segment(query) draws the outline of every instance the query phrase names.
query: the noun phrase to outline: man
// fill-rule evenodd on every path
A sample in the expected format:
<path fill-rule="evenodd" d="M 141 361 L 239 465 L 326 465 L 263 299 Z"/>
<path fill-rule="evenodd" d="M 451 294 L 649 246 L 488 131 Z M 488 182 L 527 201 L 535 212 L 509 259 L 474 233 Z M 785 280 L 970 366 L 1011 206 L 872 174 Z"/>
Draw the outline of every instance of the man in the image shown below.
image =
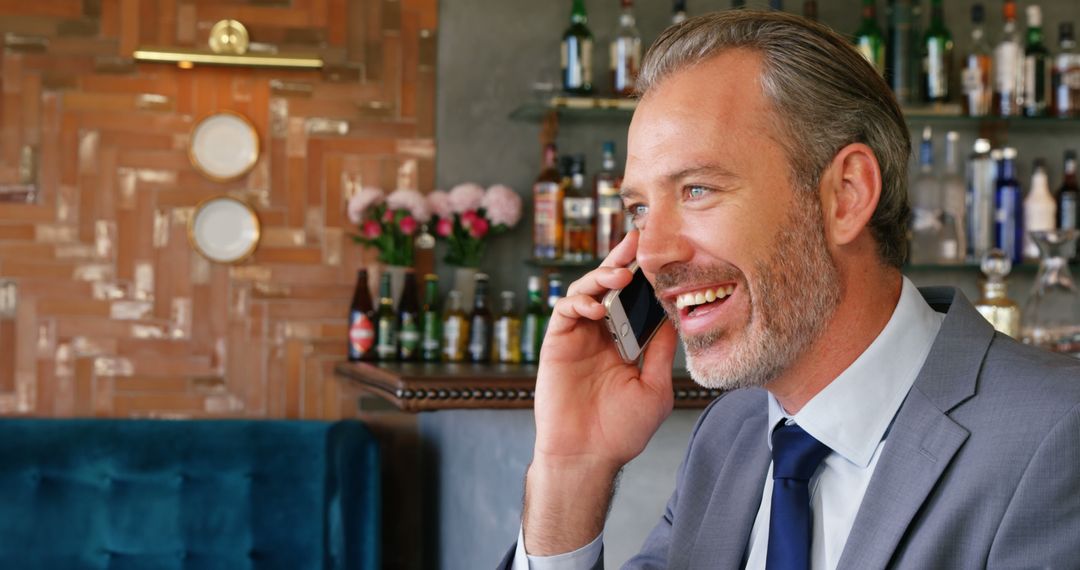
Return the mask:
<path fill-rule="evenodd" d="M 910 146 L 903 116 L 885 83 L 842 37 L 819 26 L 785 14 L 732 11 L 693 18 L 659 37 L 642 68 L 640 101 L 630 128 L 623 196 L 638 228 L 597 269 L 573 284 L 555 309 L 542 351 L 536 391 L 536 442 L 527 480 L 522 534 L 503 565 L 518 568 L 602 566 L 602 528 L 618 471 L 641 451 L 673 406 L 670 373 L 677 334 L 684 344 L 691 376 L 705 386 L 729 390 L 703 413 L 695 429 L 666 510 L 630 568 L 1073 568 L 1080 563 L 1080 363 L 1022 345 L 994 332 L 959 293 L 947 288 L 920 292 L 899 273 L 906 253 L 906 169 Z M 648 346 L 641 367 L 622 363 L 601 322 L 604 311 L 597 298 L 631 281 L 625 265 L 637 258 L 671 319 Z"/>

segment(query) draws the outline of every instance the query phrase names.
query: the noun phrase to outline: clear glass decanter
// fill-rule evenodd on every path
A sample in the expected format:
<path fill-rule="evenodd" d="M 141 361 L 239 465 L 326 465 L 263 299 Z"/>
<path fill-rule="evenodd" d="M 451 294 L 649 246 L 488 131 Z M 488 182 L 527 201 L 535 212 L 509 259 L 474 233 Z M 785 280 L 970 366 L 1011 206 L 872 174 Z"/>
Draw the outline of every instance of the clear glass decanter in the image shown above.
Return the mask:
<path fill-rule="evenodd" d="M 1074 229 L 1035 232 L 1031 234 L 1039 249 L 1041 257 L 1039 270 L 1033 290 L 1022 311 L 1022 334 L 1023 342 L 1080 358 L 1080 293 L 1070 272 L 1066 252 L 1071 251 L 1080 233 Z"/>

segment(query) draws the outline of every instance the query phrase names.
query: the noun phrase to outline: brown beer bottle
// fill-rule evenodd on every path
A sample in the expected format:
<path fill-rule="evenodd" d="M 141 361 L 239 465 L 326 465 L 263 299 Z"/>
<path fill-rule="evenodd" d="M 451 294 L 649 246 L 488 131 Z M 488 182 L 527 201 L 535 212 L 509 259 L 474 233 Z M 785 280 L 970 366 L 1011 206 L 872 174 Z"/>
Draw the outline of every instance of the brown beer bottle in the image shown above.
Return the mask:
<path fill-rule="evenodd" d="M 368 287 L 367 269 L 360 269 L 358 273 L 357 282 L 351 304 L 348 324 L 348 360 L 353 361 L 368 361 L 375 360 L 375 343 L 376 337 L 374 324 L 375 311 Z"/>

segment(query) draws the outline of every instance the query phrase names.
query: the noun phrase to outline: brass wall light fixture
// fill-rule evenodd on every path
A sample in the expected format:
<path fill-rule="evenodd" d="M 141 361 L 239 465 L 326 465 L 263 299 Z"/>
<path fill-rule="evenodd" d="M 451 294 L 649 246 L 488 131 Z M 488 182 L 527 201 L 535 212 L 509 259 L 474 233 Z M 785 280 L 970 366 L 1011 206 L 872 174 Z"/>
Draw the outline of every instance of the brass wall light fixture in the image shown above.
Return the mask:
<path fill-rule="evenodd" d="M 228 19 L 217 22 L 211 30 L 209 40 L 209 51 L 197 49 L 174 47 L 144 46 L 136 49 L 133 56 L 136 61 L 149 62 L 172 63 L 183 69 L 190 69 L 198 65 L 241 66 L 249 67 L 319 69 L 323 68 L 323 61 L 317 54 L 258 53 L 249 52 L 249 37 L 245 26 L 240 21 Z"/>

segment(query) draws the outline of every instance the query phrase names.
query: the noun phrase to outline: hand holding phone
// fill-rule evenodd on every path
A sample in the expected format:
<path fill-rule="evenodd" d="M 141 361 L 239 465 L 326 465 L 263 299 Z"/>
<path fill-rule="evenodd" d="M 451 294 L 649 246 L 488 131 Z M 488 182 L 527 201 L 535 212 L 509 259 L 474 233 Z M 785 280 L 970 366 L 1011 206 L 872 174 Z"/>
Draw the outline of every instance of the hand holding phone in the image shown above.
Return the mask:
<path fill-rule="evenodd" d="M 634 261 L 628 268 L 633 274 L 631 282 L 624 288 L 611 291 L 605 295 L 602 303 L 605 309 L 605 323 L 624 361 L 635 362 L 666 318 L 666 313 L 655 296 L 654 288 Z"/>

